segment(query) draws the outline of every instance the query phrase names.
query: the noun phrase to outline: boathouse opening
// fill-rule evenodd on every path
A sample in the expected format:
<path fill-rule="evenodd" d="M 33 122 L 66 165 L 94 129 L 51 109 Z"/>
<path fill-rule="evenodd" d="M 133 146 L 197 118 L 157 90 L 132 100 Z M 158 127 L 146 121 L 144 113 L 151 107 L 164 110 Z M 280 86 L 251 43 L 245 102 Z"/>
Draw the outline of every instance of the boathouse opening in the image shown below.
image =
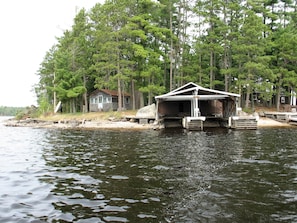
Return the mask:
<path fill-rule="evenodd" d="M 156 120 L 164 124 L 165 128 L 172 127 L 183 127 L 189 129 L 203 129 L 203 127 L 230 127 L 232 120 L 240 120 L 237 118 L 238 104 L 240 96 L 241 95 L 232 93 L 210 89 L 202 87 L 194 83 L 191 82 L 166 94 L 155 97 L 156 101 Z"/>

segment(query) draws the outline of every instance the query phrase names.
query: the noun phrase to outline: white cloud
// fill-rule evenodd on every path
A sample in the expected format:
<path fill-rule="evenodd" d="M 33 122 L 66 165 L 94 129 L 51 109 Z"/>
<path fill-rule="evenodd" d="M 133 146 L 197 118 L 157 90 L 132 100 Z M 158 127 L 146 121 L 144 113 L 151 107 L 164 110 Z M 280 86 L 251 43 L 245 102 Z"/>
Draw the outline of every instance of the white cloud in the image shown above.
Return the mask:
<path fill-rule="evenodd" d="M 89 9 L 99 2 L 103 3 L 105 0 L 41 0 L 11 0 L 0 2 L 0 30 L 1 28 L 0 40 L 0 106 L 29 106 L 36 103 L 35 95 L 32 91 L 33 85 L 38 82 L 37 72 L 45 54 L 56 42 L 56 37 L 62 36 L 63 30 L 71 28 L 76 13 L 79 9 L 84 8 Z"/>

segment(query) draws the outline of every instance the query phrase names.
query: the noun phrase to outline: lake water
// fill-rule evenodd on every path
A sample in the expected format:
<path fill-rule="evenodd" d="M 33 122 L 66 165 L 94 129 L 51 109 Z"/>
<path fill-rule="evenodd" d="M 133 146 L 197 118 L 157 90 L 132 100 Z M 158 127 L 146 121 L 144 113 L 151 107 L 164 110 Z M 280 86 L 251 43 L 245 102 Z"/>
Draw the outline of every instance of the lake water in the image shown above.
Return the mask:
<path fill-rule="evenodd" d="M 190 132 L 181 130 L 161 131 L 145 130 L 147 131 L 67 130 L 41 129 L 5 127 L 0 123 L 0 222 L 81 222 L 223 222 L 297 222 L 297 154 L 296 137 L 297 129 L 263 129 L 248 131 L 234 131 L 225 129 Z"/>

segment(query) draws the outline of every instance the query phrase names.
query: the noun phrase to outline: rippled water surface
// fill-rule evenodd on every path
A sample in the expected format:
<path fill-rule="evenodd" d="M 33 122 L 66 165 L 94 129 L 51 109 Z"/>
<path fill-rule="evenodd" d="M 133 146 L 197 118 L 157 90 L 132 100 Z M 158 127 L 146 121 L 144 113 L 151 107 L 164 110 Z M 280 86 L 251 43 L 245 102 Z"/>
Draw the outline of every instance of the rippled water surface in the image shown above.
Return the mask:
<path fill-rule="evenodd" d="M 201 132 L 188 132 L 180 130 L 168 131 L 111 131 L 95 130 L 91 131 L 38 129 L 5 127 L 0 124 L 0 222 L 297 222 L 297 158 L 296 137 L 297 129 L 261 129 L 254 131 L 208 130 Z"/>

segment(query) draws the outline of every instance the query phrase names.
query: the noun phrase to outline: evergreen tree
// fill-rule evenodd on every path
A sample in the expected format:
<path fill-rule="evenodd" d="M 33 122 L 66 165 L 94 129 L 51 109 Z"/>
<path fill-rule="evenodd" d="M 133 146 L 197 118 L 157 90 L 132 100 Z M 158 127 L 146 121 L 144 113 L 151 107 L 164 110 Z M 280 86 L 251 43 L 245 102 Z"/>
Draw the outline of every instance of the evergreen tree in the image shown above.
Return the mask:
<path fill-rule="evenodd" d="M 127 28 L 129 31 L 132 43 L 132 50 L 134 53 L 134 58 L 137 68 L 139 76 L 138 81 L 138 87 L 141 92 L 148 96 L 147 97 L 146 103 L 151 104 L 153 101 L 153 97 L 161 93 L 164 93 L 165 89 L 161 69 L 163 65 L 167 60 L 167 56 L 162 50 L 162 48 L 167 48 L 168 46 L 167 38 L 170 39 L 171 37 L 170 30 L 166 28 L 161 28 L 155 25 L 156 23 L 154 17 L 155 13 L 150 13 L 152 10 L 156 12 L 158 8 L 158 4 L 148 1 L 139 5 L 138 14 L 130 19 Z"/>
<path fill-rule="evenodd" d="M 66 111 L 74 113 L 77 112 L 79 106 L 78 102 L 79 96 L 83 95 L 86 91 L 82 78 L 79 65 L 78 65 L 76 60 L 78 57 L 78 48 L 75 41 L 73 41 L 73 33 L 70 31 L 65 31 L 63 37 L 59 38 L 59 46 L 56 52 L 55 57 L 55 90 L 57 94 L 58 99 L 62 101 L 65 107 L 63 107 Z"/>
<path fill-rule="evenodd" d="M 96 87 L 100 88 L 105 87 L 113 88 L 116 86 L 118 93 L 118 110 L 122 110 L 123 108 L 122 94 L 124 89 L 125 83 L 127 79 L 125 70 L 126 70 L 129 63 L 128 57 L 125 57 L 125 53 L 128 52 L 125 43 L 125 38 L 121 30 L 126 25 L 131 12 L 131 8 L 133 1 L 106 1 L 105 5 L 98 5 L 92 9 L 93 28 L 95 29 L 94 34 L 94 39 L 96 48 L 93 57 L 94 63 L 93 67 L 99 75 L 96 78 Z"/>
<path fill-rule="evenodd" d="M 296 69 L 297 61 L 297 33 L 294 26 L 287 26 L 286 28 L 278 30 L 277 35 L 275 46 L 276 55 L 276 59 L 277 65 L 275 69 L 277 76 L 276 89 L 277 87 L 276 105 L 278 111 L 280 108 L 280 99 L 283 89 L 285 88 L 290 91 L 296 91 L 297 83 L 297 67 Z"/>
<path fill-rule="evenodd" d="M 54 55 L 57 48 L 55 44 L 46 54 L 41 64 L 37 74 L 38 74 L 39 78 L 39 83 L 35 86 L 35 90 L 37 97 L 38 105 L 43 104 L 46 109 L 43 109 L 42 113 L 47 112 L 49 112 L 51 108 L 53 112 L 56 102 L 56 93 L 54 89 L 55 79 L 55 66 Z"/>
<path fill-rule="evenodd" d="M 238 81 L 239 93 L 245 93 L 245 100 L 244 107 L 250 107 L 251 103 L 253 103 L 253 99 L 252 97 L 258 81 L 262 81 L 260 76 L 269 75 L 271 71 L 268 66 L 270 57 L 266 57 L 265 53 L 266 47 L 266 40 L 263 35 L 263 31 L 267 27 L 262 23 L 262 19 L 258 16 L 254 10 L 254 8 L 251 4 L 247 3 L 245 7 L 245 17 L 240 31 L 240 35 L 237 41 L 233 47 L 234 51 L 233 58 L 238 66 Z"/>
<path fill-rule="evenodd" d="M 76 73 L 74 74 L 79 76 L 82 82 L 83 95 L 80 95 L 78 99 L 81 99 L 80 107 L 80 111 L 87 112 L 88 110 L 88 101 L 87 94 L 94 88 L 89 83 L 92 79 L 90 73 L 90 68 L 92 64 L 92 60 L 91 59 L 92 55 L 90 39 L 90 24 L 88 24 L 88 16 L 85 9 L 81 9 L 74 19 L 74 24 L 72 27 L 73 49 L 72 53 L 73 59 L 72 64 L 73 62 L 73 71 Z"/>
<path fill-rule="evenodd" d="M 253 106 L 254 94 L 265 102 L 271 102 L 276 91 L 276 105 L 279 109 L 279 96 L 296 89 L 296 20 L 297 16 L 296 1 L 288 0 L 251 0 L 242 2 L 233 0 L 190 1 L 186 0 L 161 0 L 157 1 L 149 0 L 108 0 L 103 4 L 96 4 L 89 13 L 82 9 L 76 16 L 72 29 L 65 31 L 62 37 L 58 38 L 58 44 L 47 52 L 39 70 L 40 81 L 36 89 L 40 104 L 55 105 L 57 100 L 63 101 L 64 107 L 67 111 L 87 111 L 87 95 L 95 88 L 104 88 L 117 89 L 119 98 L 118 103 L 118 110 L 124 109 L 123 96 L 123 91 L 128 91 L 132 94 L 133 108 L 152 103 L 154 96 L 177 87 L 188 81 L 194 81 L 206 87 L 235 92 L 242 94 L 245 107 Z M 190 16 L 195 16 L 195 27 L 189 21 Z M 188 35 L 191 31 L 192 36 Z"/>

